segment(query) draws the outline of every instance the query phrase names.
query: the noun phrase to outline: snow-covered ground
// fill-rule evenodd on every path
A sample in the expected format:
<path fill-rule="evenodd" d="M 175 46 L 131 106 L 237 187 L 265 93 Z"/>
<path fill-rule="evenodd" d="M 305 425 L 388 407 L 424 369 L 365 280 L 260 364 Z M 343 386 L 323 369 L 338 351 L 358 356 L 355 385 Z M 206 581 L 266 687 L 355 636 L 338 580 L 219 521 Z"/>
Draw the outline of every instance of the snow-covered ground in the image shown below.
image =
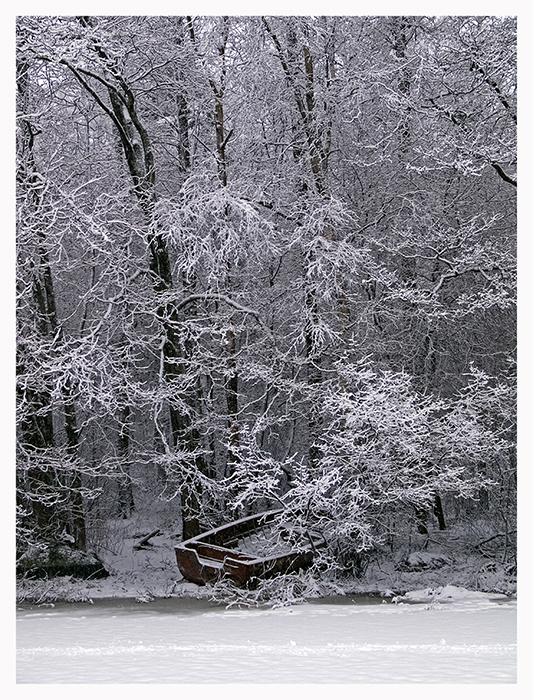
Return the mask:
<path fill-rule="evenodd" d="M 17 683 L 219 683 L 446 683 L 487 684 L 516 682 L 516 602 L 449 586 L 440 590 L 431 589 L 410 594 L 395 603 L 367 604 L 325 599 L 289 607 L 232 609 L 189 598 L 171 598 L 140 605 L 134 601 L 97 601 L 94 605 L 57 603 L 54 607 L 35 607 L 17 612 L 18 652 Z M 423 604 L 409 604 L 409 600 L 425 600 Z"/>
<path fill-rule="evenodd" d="M 138 530 L 138 537 L 132 537 L 130 532 L 124 531 L 125 536 L 112 538 L 108 547 L 100 552 L 111 575 L 107 578 L 84 581 L 64 577 L 51 580 L 45 583 L 41 581 L 24 581 L 17 586 L 18 601 L 30 600 L 44 603 L 57 601 L 82 602 L 105 598 L 134 598 L 142 602 L 172 596 L 210 597 L 210 589 L 196 586 L 183 580 L 177 567 L 174 549 L 177 540 L 167 533 L 151 538 L 148 547 L 141 549 L 134 548 L 141 535 L 155 529 L 149 524 Z M 372 562 L 368 568 L 365 577 L 342 582 L 346 593 L 375 593 L 391 597 L 399 592 L 450 585 L 471 590 L 516 594 L 516 586 L 503 578 L 501 570 L 480 556 L 455 559 L 449 556 L 442 559 L 440 568 L 430 568 L 426 571 L 403 571 L 392 559 Z M 426 552 L 413 552 L 408 559 L 414 561 L 430 559 L 430 555 Z M 437 559 L 443 555 L 439 551 L 434 555 Z"/>
<path fill-rule="evenodd" d="M 441 684 L 511 684 L 516 682 L 516 603 L 497 571 L 491 573 L 480 560 L 460 560 L 451 556 L 436 569 L 406 572 L 394 562 L 378 561 L 370 565 L 365 578 L 344 583 L 344 597 L 311 600 L 304 604 L 273 608 L 230 608 L 213 602 L 213 589 L 186 582 L 180 577 L 174 554 L 174 540 L 167 534 L 155 537 L 145 549 L 134 548 L 139 535 L 151 530 L 141 529 L 135 534 L 110 541 L 104 553 L 105 564 L 112 575 L 103 580 L 81 581 L 65 577 L 44 582 L 24 581 L 18 585 L 17 638 L 17 688 L 36 683 L 135 683 L 226 684 L 230 683 Z M 357 597 L 364 592 L 381 594 L 386 600 Z M 427 552 L 413 558 L 428 560 Z"/>

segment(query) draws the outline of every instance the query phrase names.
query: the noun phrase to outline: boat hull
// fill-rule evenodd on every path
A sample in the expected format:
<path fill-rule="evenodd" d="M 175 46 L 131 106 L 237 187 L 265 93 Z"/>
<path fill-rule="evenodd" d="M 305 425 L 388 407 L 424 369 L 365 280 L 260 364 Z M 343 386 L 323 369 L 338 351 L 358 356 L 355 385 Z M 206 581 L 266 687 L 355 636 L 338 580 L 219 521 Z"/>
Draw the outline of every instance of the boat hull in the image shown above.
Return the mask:
<path fill-rule="evenodd" d="M 307 541 L 291 551 L 263 556 L 257 556 L 252 553 L 241 551 L 237 548 L 239 542 L 276 520 L 281 514 L 283 510 L 275 510 L 248 517 L 209 531 L 181 543 L 175 547 L 176 557 L 179 570 L 184 578 L 200 585 L 215 582 L 224 578 L 231 580 L 239 586 L 252 585 L 260 579 L 282 573 L 292 572 L 310 566 L 317 548 L 323 545 L 323 538 L 307 533 Z"/>

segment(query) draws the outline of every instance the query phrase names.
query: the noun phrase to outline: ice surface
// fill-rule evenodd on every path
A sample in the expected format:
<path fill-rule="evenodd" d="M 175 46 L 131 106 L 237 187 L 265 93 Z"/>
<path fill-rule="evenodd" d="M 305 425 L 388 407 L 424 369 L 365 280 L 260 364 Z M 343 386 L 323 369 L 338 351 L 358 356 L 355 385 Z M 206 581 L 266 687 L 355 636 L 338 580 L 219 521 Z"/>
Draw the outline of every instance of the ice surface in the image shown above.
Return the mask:
<path fill-rule="evenodd" d="M 172 539 L 167 536 L 154 537 L 146 549 L 134 550 L 138 538 L 121 539 L 105 557 L 113 576 L 99 581 L 49 581 L 50 595 L 95 603 L 55 603 L 54 607 L 23 606 L 17 613 L 17 680 L 19 684 L 166 683 L 208 684 L 245 683 L 336 683 L 476 683 L 493 684 L 516 682 L 516 601 L 469 589 L 470 574 L 459 567 L 445 576 L 439 569 L 439 584 L 433 582 L 434 573 L 388 573 L 366 585 L 391 597 L 394 589 L 411 591 L 392 604 L 346 604 L 350 599 L 320 601 L 279 609 L 226 609 L 198 599 L 203 589 L 182 579 L 177 568 Z"/>
<path fill-rule="evenodd" d="M 198 600 L 173 598 L 144 605 L 130 601 L 98 602 L 93 605 L 58 604 L 53 608 L 19 609 L 17 625 L 18 643 L 17 683 L 428 683 L 514 683 L 516 679 L 516 602 L 494 602 L 483 596 L 469 597 L 458 591 L 456 600 L 444 605 L 434 601 L 427 605 L 382 603 L 374 605 L 314 603 L 275 609 L 227 609 Z"/>

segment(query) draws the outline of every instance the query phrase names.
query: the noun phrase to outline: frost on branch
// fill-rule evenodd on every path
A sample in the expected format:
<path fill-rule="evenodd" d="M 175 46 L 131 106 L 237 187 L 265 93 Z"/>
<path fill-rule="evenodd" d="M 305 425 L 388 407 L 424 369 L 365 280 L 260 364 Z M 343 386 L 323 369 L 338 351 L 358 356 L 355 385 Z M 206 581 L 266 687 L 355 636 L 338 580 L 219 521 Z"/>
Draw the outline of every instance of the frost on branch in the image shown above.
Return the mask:
<path fill-rule="evenodd" d="M 315 471 L 301 464 L 297 470 L 290 496 L 291 509 L 304 514 L 310 524 L 320 530 L 338 551 L 349 549 L 358 552 L 371 549 L 382 537 L 381 524 L 386 515 L 407 508 L 425 508 L 431 505 L 436 494 L 472 497 L 483 487 L 489 487 L 491 482 L 487 475 L 488 466 L 509 448 L 508 442 L 484 420 L 483 412 L 489 408 L 490 397 L 483 393 L 485 378 L 474 374 L 471 383 L 459 398 L 449 399 L 420 395 L 412 388 L 412 380 L 406 373 L 378 372 L 366 361 L 358 365 L 337 364 L 339 379 L 323 396 L 324 439 L 318 445 L 321 456 Z"/>

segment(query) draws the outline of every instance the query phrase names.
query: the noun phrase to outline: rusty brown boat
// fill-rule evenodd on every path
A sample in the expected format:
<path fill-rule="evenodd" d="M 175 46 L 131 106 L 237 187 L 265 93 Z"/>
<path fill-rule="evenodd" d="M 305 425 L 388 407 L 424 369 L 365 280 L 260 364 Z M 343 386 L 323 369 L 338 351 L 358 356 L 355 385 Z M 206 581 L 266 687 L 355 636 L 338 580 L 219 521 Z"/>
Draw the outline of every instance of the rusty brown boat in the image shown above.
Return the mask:
<path fill-rule="evenodd" d="M 317 550 L 325 544 L 323 537 L 317 533 L 303 528 L 299 528 L 288 522 L 281 523 L 282 509 L 277 509 L 243 518 L 203 533 L 193 538 L 184 541 L 175 547 L 177 562 L 180 571 L 185 579 L 201 585 L 226 578 L 241 586 L 249 585 L 258 579 L 282 573 L 293 572 L 310 565 Z"/>

